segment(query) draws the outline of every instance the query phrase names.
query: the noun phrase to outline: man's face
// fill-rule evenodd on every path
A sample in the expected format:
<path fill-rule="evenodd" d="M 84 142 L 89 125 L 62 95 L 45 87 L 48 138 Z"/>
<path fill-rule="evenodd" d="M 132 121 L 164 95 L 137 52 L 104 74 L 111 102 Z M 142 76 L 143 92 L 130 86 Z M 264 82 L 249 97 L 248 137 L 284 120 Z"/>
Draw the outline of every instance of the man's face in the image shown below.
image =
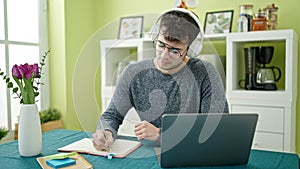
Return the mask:
<path fill-rule="evenodd" d="M 179 66 L 183 61 L 184 60 L 187 53 L 187 51 L 188 45 L 182 42 L 172 42 L 165 39 L 163 35 L 159 35 L 157 40 L 155 41 L 156 43 L 156 47 L 155 45 L 156 51 L 156 58 L 155 58 L 157 66 L 161 69 L 166 70 L 171 70 Z"/>

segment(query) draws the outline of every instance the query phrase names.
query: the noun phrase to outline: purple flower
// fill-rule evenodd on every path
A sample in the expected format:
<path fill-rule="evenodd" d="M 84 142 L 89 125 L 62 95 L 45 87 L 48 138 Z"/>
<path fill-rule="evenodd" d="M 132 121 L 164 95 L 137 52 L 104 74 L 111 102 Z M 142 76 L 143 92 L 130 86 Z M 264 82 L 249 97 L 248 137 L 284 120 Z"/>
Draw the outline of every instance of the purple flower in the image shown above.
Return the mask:
<path fill-rule="evenodd" d="M 28 63 L 19 65 L 14 65 L 12 68 L 12 76 L 18 87 L 14 87 L 14 85 L 11 81 L 9 77 L 2 72 L 0 68 L 0 76 L 3 76 L 3 78 L 6 83 L 8 88 L 12 89 L 13 94 L 16 94 L 20 100 L 21 105 L 22 104 L 33 104 L 36 102 L 35 99 L 39 95 L 38 86 L 43 83 L 40 82 L 40 81 L 42 69 L 45 64 L 45 60 L 48 55 L 50 51 L 50 50 L 43 54 L 41 62 L 40 61 L 41 65 L 40 68 L 37 63 L 30 65 Z"/>
<path fill-rule="evenodd" d="M 13 66 L 12 71 L 12 75 L 17 78 L 21 80 L 23 75 L 25 79 L 29 79 L 33 77 L 34 78 L 38 75 L 39 71 L 38 64 L 36 64 L 30 65 L 26 63 L 27 64 L 19 65 L 21 66 L 15 65 Z"/>
<path fill-rule="evenodd" d="M 22 79 L 22 76 L 19 70 L 17 65 L 14 65 L 12 68 L 12 75 L 17 78 L 20 79 Z"/>

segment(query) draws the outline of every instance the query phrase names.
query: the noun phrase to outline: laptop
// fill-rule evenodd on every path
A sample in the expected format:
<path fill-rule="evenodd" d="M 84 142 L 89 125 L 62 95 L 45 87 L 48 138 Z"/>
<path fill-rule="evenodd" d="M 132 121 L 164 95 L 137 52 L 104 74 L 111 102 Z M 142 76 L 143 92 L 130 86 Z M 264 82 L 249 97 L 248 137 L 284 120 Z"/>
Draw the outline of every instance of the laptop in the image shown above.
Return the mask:
<path fill-rule="evenodd" d="M 198 114 L 166 114 L 162 116 L 161 140 L 160 147 L 156 149 L 157 157 L 161 167 L 186 167 L 209 166 L 236 165 L 243 165 L 248 163 L 249 156 L 256 127 L 258 116 L 257 114 L 238 114 L 218 113 Z"/>

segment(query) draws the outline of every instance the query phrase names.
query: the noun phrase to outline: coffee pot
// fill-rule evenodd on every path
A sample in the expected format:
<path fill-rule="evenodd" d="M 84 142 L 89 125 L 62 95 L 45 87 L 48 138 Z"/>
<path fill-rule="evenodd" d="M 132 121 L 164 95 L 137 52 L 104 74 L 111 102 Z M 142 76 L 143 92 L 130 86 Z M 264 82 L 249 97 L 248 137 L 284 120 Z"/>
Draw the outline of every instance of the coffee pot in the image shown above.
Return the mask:
<path fill-rule="evenodd" d="M 273 56 L 274 51 L 274 47 L 272 46 L 260 46 L 256 47 L 244 48 L 245 68 L 245 80 L 242 80 L 239 83 L 241 87 L 247 90 L 277 90 L 277 87 L 275 83 L 279 81 L 281 77 L 281 71 L 278 67 L 274 66 L 265 66 L 270 63 Z M 242 86 L 241 84 L 242 81 L 244 81 L 246 85 Z M 277 76 L 275 72 L 277 72 Z"/>
<path fill-rule="evenodd" d="M 260 68 L 257 73 L 257 77 L 256 79 L 258 84 L 271 84 L 279 81 L 281 77 L 281 71 L 278 67 L 274 66 L 269 67 L 263 66 L 265 67 Z M 278 73 L 278 77 L 276 77 L 275 69 Z"/>

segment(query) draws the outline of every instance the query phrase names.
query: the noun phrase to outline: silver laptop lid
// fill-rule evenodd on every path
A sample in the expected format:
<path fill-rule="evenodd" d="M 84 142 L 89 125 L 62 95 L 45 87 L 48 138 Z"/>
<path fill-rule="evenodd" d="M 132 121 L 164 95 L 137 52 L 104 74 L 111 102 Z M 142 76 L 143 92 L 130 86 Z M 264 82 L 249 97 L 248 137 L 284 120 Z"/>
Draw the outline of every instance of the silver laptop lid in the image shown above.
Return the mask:
<path fill-rule="evenodd" d="M 164 114 L 162 120 L 161 145 L 161 152 L 159 160 L 161 167 L 176 167 L 199 166 L 235 165 L 240 165 L 248 163 L 249 156 L 256 126 L 258 115 L 256 114 L 246 114 L 210 113 L 208 114 Z"/>

